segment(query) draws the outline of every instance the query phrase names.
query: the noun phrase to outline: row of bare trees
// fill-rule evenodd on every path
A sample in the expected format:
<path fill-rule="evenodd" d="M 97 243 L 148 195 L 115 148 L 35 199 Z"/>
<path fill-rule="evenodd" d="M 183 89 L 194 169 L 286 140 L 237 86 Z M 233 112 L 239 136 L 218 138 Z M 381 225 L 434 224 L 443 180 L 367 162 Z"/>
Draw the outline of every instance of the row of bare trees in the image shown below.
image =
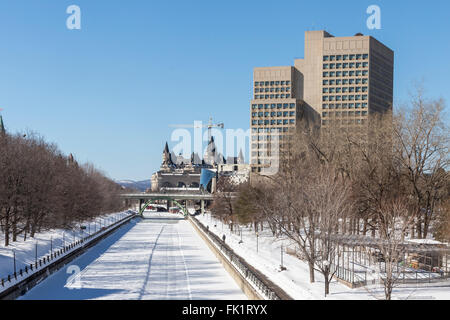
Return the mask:
<path fill-rule="evenodd" d="M 43 138 L 33 133 L 27 135 L 0 133 L 0 230 L 4 236 L 4 245 L 8 246 L 11 241 L 17 241 L 20 235 L 25 241 L 29 237 L 34 237 L 35 233 L 54 228 L 71 228 L 78 222 L 90 219 L 101 214 L 122 209 L 122 202 L 117 195 L 121 188 L 89 164 L 81 166 L 71 157 L 64 156 L 54 144 L 47 143 Z"/>
<path fill-rule="evenodd" d="M 314 271 L 319 271 L 325 278 L 325 293 L 329 294 L 329 283 L 334 274 L 333 261 L 339 258 L 339 235 L 356 235 L 374 238 L 372 246 L 378 249 L 384 257 L 386 268 L 384 281 L 386 298 L 390 300 L 395 281 L 395 268 L 404 257 L 403 246 L 405 238 L 426 238 L 432 236 L 437 240 L 450 241 L 449 220 L 450 176 L 448 172 L 450 131 L 443 120 L 444 101 L 440 100 L 428 100 L 424 98 L 422 91 L 418 90 L 410 105 L 398 110 L 395 115 L 387 113 L 370 115 L 368 126 L 353 127 L 341 126 L 336 120 L 333 125 L 319 128 L 308 125 L 299 126 L 290 143 L 280 154 L 280 167 L 277 175 L 258 178 L 247 184 L 235 186 L 225 183 L 221 188 L 229 191 L 216 197 L 213 213 L 229 220 L 258 225 L 269 225 L 274 235 L 285 237 L 296 243 L 304 260 L 308 263 L 310 271 L 310 281 L 314 282 Z M 239 193 L 232 206 L 224 204 L 227 200 L 230 204 L 232 191 Z"/>

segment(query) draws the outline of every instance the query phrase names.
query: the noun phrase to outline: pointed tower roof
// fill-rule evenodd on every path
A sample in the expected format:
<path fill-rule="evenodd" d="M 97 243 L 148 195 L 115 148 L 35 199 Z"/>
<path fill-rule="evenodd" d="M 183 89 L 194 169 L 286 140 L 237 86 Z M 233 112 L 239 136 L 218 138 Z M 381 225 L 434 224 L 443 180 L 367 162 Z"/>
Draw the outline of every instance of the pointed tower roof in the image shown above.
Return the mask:
<path fill-rule="evenodd" d="M 165 153 L 169 153 L 169 149 L 168 144 L 166 141 L 165 147 L 163 152 Z"/>
<path fill-rule="evenodd" d="M 0 132 L 1 134 L 5 134 L 6 131 L 4 125 L 3 120 L 1 114 L 0 116 Z"/>
<path fill-rule="evenodd" d="M 245 157 L 244 159 L 242 148 L 241 148 L 239 153 L 237 163 L 239 164 L 243 164 L 245 161 Z"/>

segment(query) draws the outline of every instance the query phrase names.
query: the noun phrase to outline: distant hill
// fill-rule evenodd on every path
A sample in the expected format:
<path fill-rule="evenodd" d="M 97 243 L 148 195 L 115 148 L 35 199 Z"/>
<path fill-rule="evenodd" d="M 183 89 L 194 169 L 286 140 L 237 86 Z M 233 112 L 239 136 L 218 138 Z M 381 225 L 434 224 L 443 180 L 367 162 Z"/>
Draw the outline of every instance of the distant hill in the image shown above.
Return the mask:
<path fill-rule="evenodd" d="M 140 191 L 143 192 L 150 188 L 151 186 L 151 180 L 149 179 L 147 180 L 140 181 L 126 180 L 122 180 L 114 181 L 118 184 L 125 188 L 135 189 Z"/>

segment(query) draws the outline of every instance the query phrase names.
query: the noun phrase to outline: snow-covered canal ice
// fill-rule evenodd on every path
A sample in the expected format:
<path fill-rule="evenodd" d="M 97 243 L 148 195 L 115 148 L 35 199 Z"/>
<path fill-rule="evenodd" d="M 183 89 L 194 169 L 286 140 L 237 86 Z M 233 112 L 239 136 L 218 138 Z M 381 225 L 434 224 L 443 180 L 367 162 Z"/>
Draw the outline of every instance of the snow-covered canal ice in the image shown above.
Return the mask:
<path fill-rule="evenodd" d="M 163 213 L 152 213 L 150 218 L 141 220 L 137 219 L 123 227 L 32 289 L 20 299 L 44 300 L 49 299 L 55 300 L 88 299 L 174 300 L 181 299 L 206 300 L 243 300 L 247 298 L 197 233 L 189 222 L 176 216 Z M 78 277 L 73 277 L 71 273 L 79 267 L 80 272 Z M 72 276 L 72 281 L 67 281 Z"/>

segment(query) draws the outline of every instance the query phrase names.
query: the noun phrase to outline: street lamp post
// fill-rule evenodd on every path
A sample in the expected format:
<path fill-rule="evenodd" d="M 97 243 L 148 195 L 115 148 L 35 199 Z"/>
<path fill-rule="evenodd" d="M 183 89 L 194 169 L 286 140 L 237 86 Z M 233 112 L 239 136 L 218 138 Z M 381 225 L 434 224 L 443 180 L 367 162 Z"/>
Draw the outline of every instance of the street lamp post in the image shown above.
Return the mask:
<path fill-rule="evenodd" d="M 258 242 L 259 237 L 259 233 L 257 231 L 256 233 L 257 245 L 256 250 L 258 254 L 259 250 L 259 243 L 258 245 L 259 240 Z"/>
<path fill-rule="evenodd" d="M 13 250 L 14 262 L 14 275 L 16 275 L 16 257 L 15 250 Z"/>

